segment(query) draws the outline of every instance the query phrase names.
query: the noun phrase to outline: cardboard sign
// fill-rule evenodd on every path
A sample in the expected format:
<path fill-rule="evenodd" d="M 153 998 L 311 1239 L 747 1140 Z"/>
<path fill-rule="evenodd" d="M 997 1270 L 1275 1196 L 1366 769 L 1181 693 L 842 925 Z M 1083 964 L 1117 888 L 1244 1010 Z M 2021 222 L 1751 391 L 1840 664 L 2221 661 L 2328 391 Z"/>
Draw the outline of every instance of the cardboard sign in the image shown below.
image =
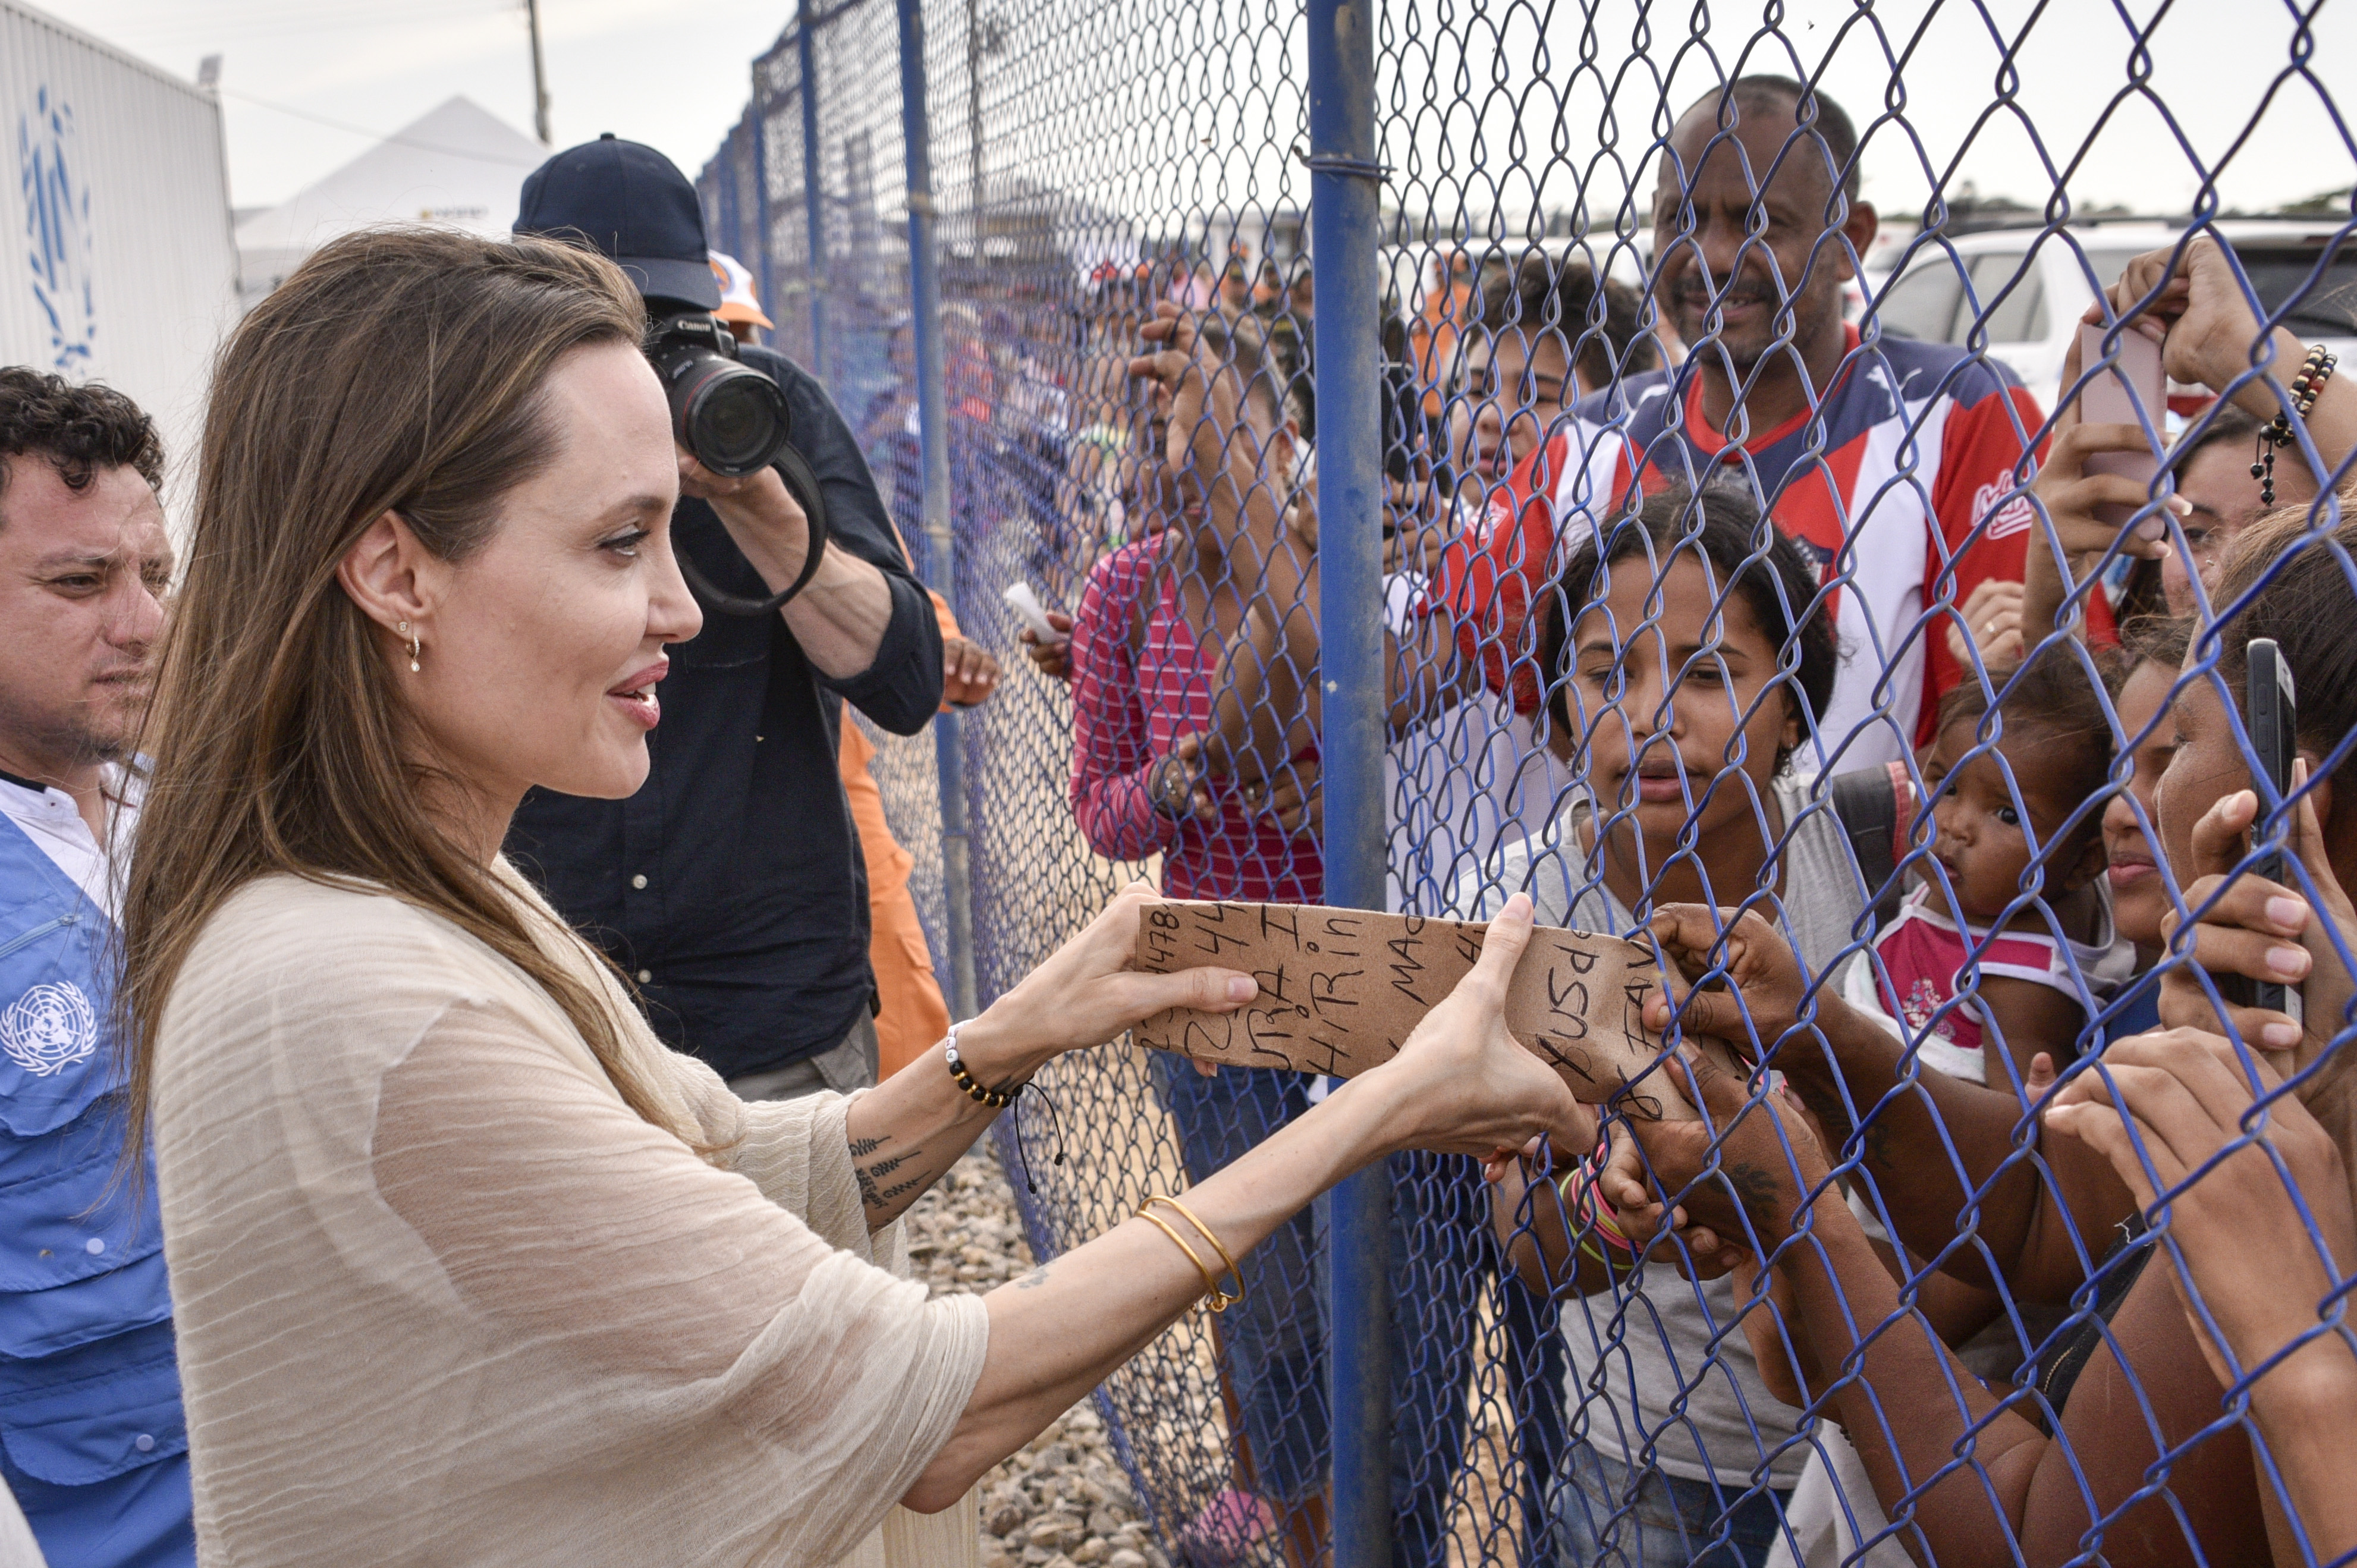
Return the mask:
<path fill-rule="evenodd" d="M 1159 973 L 1213 964 L 1254 975 L 1261 988 L 1254 1002 L 1230 1015 L 1173 1009 L 1149 1017 L 1133 1031 L 1137 1043 L 1223 1066 L 1279 1068 L 1349 1078 L 1391 1059 L 1419 1022 L 1470 972 L 1481 950 L 1486 924 L 1297 905 L 1174 901 L 1146 907 L 1135 950 L 1135 968 Z M 1664 1041 L 1642 1024 L 1642 1008 L 1663 982 L 1651 949 L 1623 939 L 1542 926 L 1535 929 L 1510 984 L 1505 1019 L 1516 1039 L 1554 1066 L 1584 1102 L 1601 1104 L 1627 1088 L 1619 1105 L 1635 1119 L 1694 1120 L 1696 1115 L 1667 1073 L 1655 1069 Z"/>

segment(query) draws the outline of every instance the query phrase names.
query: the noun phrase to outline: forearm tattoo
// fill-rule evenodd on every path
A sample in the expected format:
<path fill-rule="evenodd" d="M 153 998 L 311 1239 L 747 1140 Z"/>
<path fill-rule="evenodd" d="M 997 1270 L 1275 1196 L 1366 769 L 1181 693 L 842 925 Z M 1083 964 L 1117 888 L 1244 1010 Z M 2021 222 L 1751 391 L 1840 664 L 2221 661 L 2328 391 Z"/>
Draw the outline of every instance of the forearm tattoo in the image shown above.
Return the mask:
<path fill-rule="evenodd" d="M 890 1210 L 896 1201 L 921 1190 L 927 1182 L 921 1175 L 884 1187 L 883 1179 L 909 1162 L 922 1158 L 921 1146 L 865 1164 L 858 1163 L 889 1141 L 888 1136 L 856 1139 L 849 1145 L 855 1160 L 854 1172 L 866 1209 L 880 1213 Z"/>

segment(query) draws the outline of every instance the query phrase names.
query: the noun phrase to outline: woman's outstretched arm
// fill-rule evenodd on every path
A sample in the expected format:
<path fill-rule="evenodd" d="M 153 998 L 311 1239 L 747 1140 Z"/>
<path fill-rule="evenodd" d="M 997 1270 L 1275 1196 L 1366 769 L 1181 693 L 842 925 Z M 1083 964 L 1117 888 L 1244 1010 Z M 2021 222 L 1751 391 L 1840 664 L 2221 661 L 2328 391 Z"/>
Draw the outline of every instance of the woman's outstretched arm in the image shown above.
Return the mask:
<path fill-rule="evenodd" d="M 1450 996 L 1427 1015 L 1394 1059 L 1353 1079 L 1265 1142 L 1183 1196 L 1182 1200 L 1228 1253 L 1238 1258 L 1341 1177 L 1400 1149 L 1423 1148 L 1494 1157 L 1545 1134 L 1566 1148 L 1587 1148 L 1596 1136 L 1593 1114 L 1575 1101 L 1563 1079 L 1514 1040 L 1502 1021 L 1508 983 L 1533 929 L 1530 901 L 1519 895 L 1490 927 L 1479 963 Z M 994 1464 L 1014 1452 L 1204 1296 L 1206 1282 L 1184 1251 L 1153 1223 L 1135 1218 L 987 1295 L 989 1345 L 983 1372 L 955 1432 L 903 1500 L 913 1509 L 931 1511 L 950 1505 Z M 1215 1249 L 1180 1216 L 1159 1205 L 1154 1209 L 1213 1268 L 1220 1266 Z"/>
<path fill-rule="evenodd" d="M 1088 927 L 978 1016 L 956 1029 L 959 1058 L 972 1079 L 989 1090 L 1024 1082 L 1059 1054 L 1104 1044 L 1146 1016 L 1174 1006 L 1216 1013 L 1231 1012 L 1258 993 L 1254 980 L 1234 971 L 1206 967 L 1157 975 L 1129 969 L 1141 910 L 1159 897 L 1146 883 L 1132 884 Z M 1002 1112 L 973 1098 L 949 1072 L 945 1040 L 850 1104 L 845 1129 L 869 1228 L 877 1230 L 894 1220 L 963 1155 Z"/>

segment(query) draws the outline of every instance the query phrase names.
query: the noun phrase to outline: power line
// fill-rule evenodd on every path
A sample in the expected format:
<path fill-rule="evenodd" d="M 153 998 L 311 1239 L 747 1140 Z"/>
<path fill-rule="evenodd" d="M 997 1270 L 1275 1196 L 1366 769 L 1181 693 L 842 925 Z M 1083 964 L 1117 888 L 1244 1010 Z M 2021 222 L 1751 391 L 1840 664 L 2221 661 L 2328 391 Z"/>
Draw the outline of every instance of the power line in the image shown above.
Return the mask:
<path fill-rule="evenodd" d="M 541 160 L 517 158 L 420 141 L 396 134 L 382 132 L 336 120 L 292 106 L 263 99 L 225 87 L 218 90 L 225 96 L 235 98 L 242 102 L 383 143 L 390 143 L 448 156 L 521 167 L 536 167 Z"/>
<path fill-rule="evenodd" d="M 282 11 L 264 11 L 228 16 L 214 14 L 186 16 L 148 30 L 144 36 L 155 42 L 204 43 L 279 38 L 321 32 L 393 27 L 412 28 L 420 21 L 467 20 L 509 15 L 506 5 L 487 5 L 482 0 L 465 0 L 461 3 L 389 16 L 378 11 L 323 14 L 314 8 Z"/>

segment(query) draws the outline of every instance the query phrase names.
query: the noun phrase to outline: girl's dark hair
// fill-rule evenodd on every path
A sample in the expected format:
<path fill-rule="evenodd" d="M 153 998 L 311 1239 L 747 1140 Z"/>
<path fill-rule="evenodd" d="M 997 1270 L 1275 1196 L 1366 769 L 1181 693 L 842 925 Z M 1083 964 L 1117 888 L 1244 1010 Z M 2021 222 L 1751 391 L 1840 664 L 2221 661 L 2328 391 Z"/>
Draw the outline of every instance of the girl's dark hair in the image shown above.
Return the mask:
<path fill-rule="evenodd" d="M 1937 727 L 1943 731 L 1960 722 L 1978 722 L 1988 711 L 1991 689 L 2002 693 L 1997 704 L 2007 739 L 2035 742 L 2043 757 L 2064 757 L 2079 765 L 2062 791 L 2072 800 L 2089 799 L 2105 789 L 2115 747 L 2112 715 L 2104 687 L 2087 671 L 2076 644 L 2051 646 L 2023 666 L 1989 670 L 1986 682 L 1969 677 L 1943 696 L 1937 710 Z"/>
<path fill-rule="evenodd" d="M 2123 682 L 2139 666 L 2148 663 L 2162 664 L 2173 670 L 2183 665 L 2197 624 L 2193 617 L 2177 618 L 2162 615 L 2140 617 L 2124 620 L 2120 628 L 2122 657 L 2117 666 L 2118 679 Z"/>
<path fill-rule="evenodd" d="M 1829 704 L 1838 671 L 1839 652 L 1833 624 L 1821 601 L 1817 567 L 1804 548 L 1781 532 L 1741 489 L 1707 486 L 1698 492 L 1674 484 L 1604 526 L 1601 543 L 1592 538 L 1576 550 L 1538 610 L 1538 649 L 1551 716 L 1566 734 L 1576 733 L 1567 703 L 1571 629 L 1602 591 L 1605 570 L 1634 556 L 1653 561 L 1657 578 L 1684 552 L 1694 551 L 1710 564 L 1723 599 L 1742 603 L 1778 654 L 1786 672 L 1781 679 L 1806 729 L 1813 732 Z M 1776 760 L 1780 770 L 1789 758 L 1791 747 L 1780 747 Z"/>
<path fill-rule="evenodd" d="M 2298 698 L 2297 739 L 2320 757 L 2328 757 L 2357 724 L 2357 596 L 2342 563 L 2347 553 L 2357 552 L 2357 521 L 2345 520 L 2319 537 L 2309 538 L 2315 502 L 2280 508 L 2255 522 L 2236 540 L 2212 602 L 2223 608 L 2257 586 L 2249 605 L 2217 628 L 2218 670 L 2241 706 L 2250 640 L 2274 639 L 2291 670 Z M 2336 790 L 2333 813 L 2339 818 L 2343 795 Z M 2207 636 L 2196 641 L 2196 652 L 2206 650 Z"/>

